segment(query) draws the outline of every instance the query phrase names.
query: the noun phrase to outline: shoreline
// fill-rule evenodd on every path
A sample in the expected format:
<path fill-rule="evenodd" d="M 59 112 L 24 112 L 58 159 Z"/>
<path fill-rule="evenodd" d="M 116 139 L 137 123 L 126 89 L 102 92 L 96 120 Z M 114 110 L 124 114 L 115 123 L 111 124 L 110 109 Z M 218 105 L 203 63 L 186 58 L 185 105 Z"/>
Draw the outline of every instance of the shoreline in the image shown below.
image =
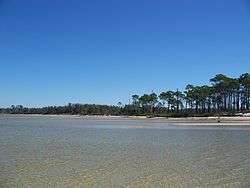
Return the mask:
<path fill-rule="evenodd" d="M 140 121 L 143 123 L 153 123 L 151 124 L 157 123 L 169 125 L 188 126 L 237 126 L 235 127 L 242 126 L 249 126 L 250 128 L 250 116 L 236 116 L 220 117 L 220 122 L 218 122 L 218 117 L 213 116 L 207 117 L 183 117 L 173 118 L 159 117 L 149 118 L 145 116 L 115 116 L 93 115 L 72 115 L 62 114 L 60 115 L 48 114 L 0 114 L 0 117 L 7 116 L 12 117 L 10 116 L 28 117 L 26 116 L 35 117 L 58 117 L 67 119 L 71 118 L 75 118 L 84 120 L 109 121 Z"/>

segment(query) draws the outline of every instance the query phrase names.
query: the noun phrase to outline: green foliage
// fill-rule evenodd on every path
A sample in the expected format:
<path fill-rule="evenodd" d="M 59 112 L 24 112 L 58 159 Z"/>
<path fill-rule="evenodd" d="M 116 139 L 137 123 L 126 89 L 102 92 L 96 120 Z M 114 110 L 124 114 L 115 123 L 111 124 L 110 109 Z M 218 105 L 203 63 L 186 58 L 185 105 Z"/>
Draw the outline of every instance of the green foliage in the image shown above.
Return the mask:
<path fill-rule="evenodd" d="M 20 105 L 15 106 L 13 105 L 9 108 L 4 108 L 0 109 L 0 113 L 25 114 L 62 114 L 95 115 L 123 115 L 127 116 L 138 115 L 144 115 L 150 117 L 156 116 L 171 117 L 203 116 L 216 115 L 216 114 L 229 115 L 233 115 L 240 112 L 250 112 L 250 73 L 246 73 L 237 78 L 231 78 L 222 74 L 218 74 L 211 78 L 210 81 L 211 85 L 194 86 L 195 85 L 188 84 L 183 92 L 178 90 L 174 91 L 168 90 L 160 93 L 158 97 L 157 93 L 144 94 L 142 96 L 136 95 L 132 95 L 132 104 L 123 105 L 119 101 L 116 106 L 89 104 L 69 104 L 65 106 L 51 106 L 39 108 L 27 108 Z"/>

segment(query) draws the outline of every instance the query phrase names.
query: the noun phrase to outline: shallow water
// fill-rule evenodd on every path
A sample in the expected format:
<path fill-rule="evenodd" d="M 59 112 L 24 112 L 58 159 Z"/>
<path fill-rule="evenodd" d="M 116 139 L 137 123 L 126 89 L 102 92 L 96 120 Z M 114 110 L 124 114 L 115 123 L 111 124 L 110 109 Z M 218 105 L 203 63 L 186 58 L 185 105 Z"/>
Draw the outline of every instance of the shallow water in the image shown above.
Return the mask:
<path fill-rule="evenodd" d="M 177 187 L 250 187 L 250 130 L 242 128 L 181 127 L 154 123 L 154 125 L 147 121 L 125 120 L 111 120 L 86 119 L 74 117 L 24 116 L 6 116 L 0 116 L 0 187 L 97 187 Z"/>

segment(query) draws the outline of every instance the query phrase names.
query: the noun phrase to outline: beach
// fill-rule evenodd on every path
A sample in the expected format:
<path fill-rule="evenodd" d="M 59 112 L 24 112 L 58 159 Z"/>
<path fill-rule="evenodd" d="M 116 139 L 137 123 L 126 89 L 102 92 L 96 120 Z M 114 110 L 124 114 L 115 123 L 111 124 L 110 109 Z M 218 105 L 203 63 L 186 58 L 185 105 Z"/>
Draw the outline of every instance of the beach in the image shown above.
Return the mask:
<path fill-rule="evenodd" d="M 46 117 L 66 119 L 76 119 L 102 121 L 106 122 L 109 121 L 124 121 L 135 120 L 142 123 L 147 123 L 152 124 L 152 126 L 155 124 L 167 125 L 186 126 L 232 126 L 236 127 L 241 126 L 239 127 L 245 126 L 250 127 L 250 115 L 249 113 L 242 116 L 231 116 L 221 117 L 219 118 L 215 116 L 207 117 L 181 117 L 175 118 L 157 117 L 149 118 L 145 116 L 116 116 L 94 115 L 52 115 L 30 114 L 0 114 L 0 116 L 5 117 L 17 116 L 18 117 Z"/>

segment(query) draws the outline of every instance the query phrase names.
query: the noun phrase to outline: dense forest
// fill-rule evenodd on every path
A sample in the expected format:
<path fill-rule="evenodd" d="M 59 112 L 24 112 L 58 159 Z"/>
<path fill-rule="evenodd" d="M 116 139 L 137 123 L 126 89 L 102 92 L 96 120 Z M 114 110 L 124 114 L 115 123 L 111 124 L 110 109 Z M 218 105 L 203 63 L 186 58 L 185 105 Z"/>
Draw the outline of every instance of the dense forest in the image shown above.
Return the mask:
<path fill-rule="evenodd" d="M 4 108 L 0 109 L 0 113 L 23 114 L 61 114 L 84 115 L 119 115 L 130 116 L 145 115 L 151 117 L 158 116 L 171 117 L 198 116 L 221 115 L 233 115 L 240 113 L 250 112 L 250 73 L 246 73 L 237 78 L 232 78 L 222 74 L 218 74 L 210 79 L 210 84 L 201 86 L 187 85 L 184 91 L 177 90 L 175 91 L 170 90 L 162 92 L 158 95 L 154 93 L 145 94 L 141 96 L 137 95 L 132 95 L 132 99 L 130 104 L 122 105 L 120 102 L 116 105 L 111 106 L 107 105 L 85 104 L 69 104 L 65 106 L 52 106 L 37 108 L 27 108 L 20 105 L 15 106 L 13 105 L 9 108 Z"/>

